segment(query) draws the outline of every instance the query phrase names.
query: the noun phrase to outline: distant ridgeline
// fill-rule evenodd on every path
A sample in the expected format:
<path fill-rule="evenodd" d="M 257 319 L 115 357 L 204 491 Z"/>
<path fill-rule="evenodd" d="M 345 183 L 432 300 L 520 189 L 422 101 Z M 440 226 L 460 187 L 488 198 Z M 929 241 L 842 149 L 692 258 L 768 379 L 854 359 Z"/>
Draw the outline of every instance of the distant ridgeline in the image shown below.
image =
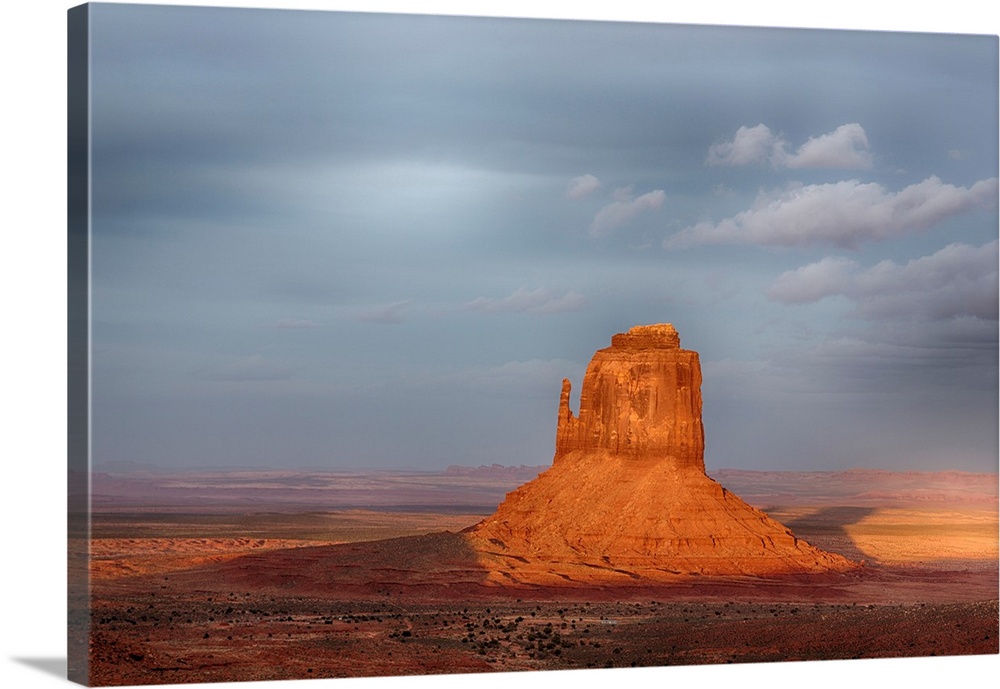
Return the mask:
<path fill-rule="evenodd" d="M 445 476 L 505 479 L 523 481 L 532 479 L 550 467 L 548 465 L 532 466 L 526 465 L 508 466 L 495 463 L 489 466 L 483 465 L 475 467 L 451 465 L 443 472 Z"/>

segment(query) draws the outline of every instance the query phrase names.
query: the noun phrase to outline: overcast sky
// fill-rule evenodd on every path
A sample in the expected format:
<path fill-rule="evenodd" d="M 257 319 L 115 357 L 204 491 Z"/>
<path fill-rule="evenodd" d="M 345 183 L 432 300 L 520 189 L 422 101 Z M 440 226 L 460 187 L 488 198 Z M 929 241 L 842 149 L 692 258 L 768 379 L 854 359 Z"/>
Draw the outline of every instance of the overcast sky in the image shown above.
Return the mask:
<path fill-rule="evenodd" d="M 551 460 L 561 379 L 573 380 L 575 410 L 586 362 L 617 333 L 637 324 L 673 321 L 685 347 L 701 353 L 708 468 L 832 470 L 851 467 L 997 470 L 998 217 L 997 210 L 997 38 L 986 37 L 113 5 L 91 6 L 93 187 L 93 445 L 95 462 L 132 461 L 168 466 L 439 468 L 452 464 L 545 464 Z"/>

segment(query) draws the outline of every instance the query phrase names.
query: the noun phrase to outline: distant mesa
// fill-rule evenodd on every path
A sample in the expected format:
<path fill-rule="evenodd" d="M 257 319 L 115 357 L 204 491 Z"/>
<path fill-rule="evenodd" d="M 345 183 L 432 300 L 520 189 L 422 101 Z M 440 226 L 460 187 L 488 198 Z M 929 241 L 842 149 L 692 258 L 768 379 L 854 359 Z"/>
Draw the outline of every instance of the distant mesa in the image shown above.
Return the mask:
<path fill-rule="evenodd" d="M 443 474 L 448 477 L 471 477 L 479 479 L 503 481 L 509 480 L 513 481 L 530 480 L 548 468 L 547 466 L 530 466 L 526 465 L 510 466 L 495 463 L 489 466 L 483 465 L 476 467 L 452 465 L 447 467 Z"/>
<path fill-rule="evenodd" d="M 494 514 L 463 534 L 500 584 L 552 584 L 673 580 L 679 575 L 772 575 L 847 571 L 859 566 L 845 558 L 815 548 L 708 477 L 705 473 L 700 364 L 697 352 L 681 349 L 678 333 L 670 323 L 635 327 L 612 337 L 611 346 L 596 352 L 586 371 L 582 385 L 578 416 L 570 410 L 571 383 L 564 379 L 559 406 L 553 467 L 509 494 Z"/>

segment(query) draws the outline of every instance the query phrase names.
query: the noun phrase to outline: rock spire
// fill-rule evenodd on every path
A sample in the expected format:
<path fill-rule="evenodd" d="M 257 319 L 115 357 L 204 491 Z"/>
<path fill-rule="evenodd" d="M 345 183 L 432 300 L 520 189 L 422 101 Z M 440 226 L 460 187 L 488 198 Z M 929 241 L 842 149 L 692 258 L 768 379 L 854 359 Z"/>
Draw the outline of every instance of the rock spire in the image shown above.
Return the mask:
<path fill-rule="evenodd" d="M 569 407 L 571 383 L 564 379 L 559 411 L 554 464 L 559 464 L 565 456 L 575 452 L 606 451 L 638 461 L 672 461 L 675 466 L 696 468 L 704 472 L 704 435 L 701 417 L 701 373 L 698 353 L 680 348 L 678 332 L 669 324 L 632 327 L 628 332 L 613 336 L 611 346 L 597 351 L 587 369 L 582 386 L 579 417 L 575 417 Z"/>

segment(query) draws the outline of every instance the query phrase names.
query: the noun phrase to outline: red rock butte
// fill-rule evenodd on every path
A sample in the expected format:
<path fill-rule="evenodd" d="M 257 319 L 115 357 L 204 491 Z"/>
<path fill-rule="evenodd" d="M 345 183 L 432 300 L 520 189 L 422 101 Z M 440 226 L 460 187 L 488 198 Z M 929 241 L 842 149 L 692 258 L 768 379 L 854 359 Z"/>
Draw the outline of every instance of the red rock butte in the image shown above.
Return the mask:
<path fill-rule="evenodd" d="M 555 457 L 551 468 L 509 494 L 493 515 L 466 531 L 466 537 L 496 577 L 496 583 L 561 585 L 672 580 L 684 575 L 772 575 L 847 571 L 858 566 L 845 558 L 815 548 L 708 477 L 705 472 L 699 354 L 681 348 L 678 333 L 670 323 L 635 327 L 612 337 L 611 346 L 596 352 L 583 378 L 578 417 L 570 409 L 571 383 L 564 379 L 558 414 Z"/>

